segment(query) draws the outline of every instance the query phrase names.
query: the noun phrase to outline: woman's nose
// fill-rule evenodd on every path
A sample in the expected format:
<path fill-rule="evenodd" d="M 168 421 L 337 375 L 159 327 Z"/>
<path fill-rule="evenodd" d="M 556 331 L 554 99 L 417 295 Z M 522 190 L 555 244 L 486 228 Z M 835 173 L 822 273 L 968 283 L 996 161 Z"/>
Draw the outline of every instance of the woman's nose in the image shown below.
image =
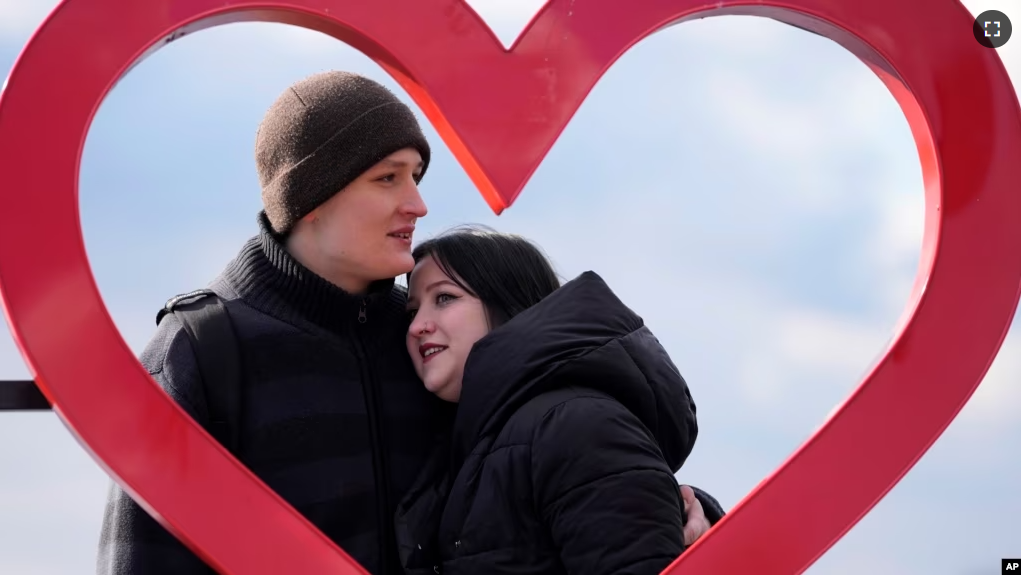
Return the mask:
<path fill-rule="evenodd" d="M 409 327 L 409 334 L 413 336 L 419 336 L 433 332 L 433 323 L 423 318 L 416 317 Z"/>

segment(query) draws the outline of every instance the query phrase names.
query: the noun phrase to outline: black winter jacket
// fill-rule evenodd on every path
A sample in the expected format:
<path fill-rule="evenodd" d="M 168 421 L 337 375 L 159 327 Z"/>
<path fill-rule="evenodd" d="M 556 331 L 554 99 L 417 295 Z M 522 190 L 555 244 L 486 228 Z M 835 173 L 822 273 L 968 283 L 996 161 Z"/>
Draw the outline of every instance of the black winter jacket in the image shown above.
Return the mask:
<path fill-rule="evenodd" d="M 250 240 L 211 287 L 225 299 L 239 341 L 244 373 L 240 459 L 261 479 L 374 575 L 398 575 L 401 570 L 392 533 L 395 508 L 426 462 L 437 436 L 451 425 L 453 409 L 426 391 L 415 373 L 404 344 L 407 326 L 406 291 L 390 282 L 380 282 L 369 296 L 357 297 L 344 292 L 291 259 L 260 214 L 261 233 Z M 97 569 L 99 575 L 213 575 L 209 567 L 148 515 L 129 495 L 113 484 L 103 523 Z M 158 384 L 201 424 L 208 422 L 203 384 L 192 347 L 175 315 L 165 317 L 140 359 Z"/>
<path fill-rule="evenodd" d="M 477 342 L 466 363 L 462 392 L 449 447 L 437 451 L 395 515 L 398 546 L 407 574 L 442 573 L 446 575 L 607 574 L 657 575 L 683 552 L 683 506 L 674 475 L 692 450 L 697 434 L 695 407 L 684 379 L 643 321 L 616 298 L 600 277 L 589 271 Z"/>

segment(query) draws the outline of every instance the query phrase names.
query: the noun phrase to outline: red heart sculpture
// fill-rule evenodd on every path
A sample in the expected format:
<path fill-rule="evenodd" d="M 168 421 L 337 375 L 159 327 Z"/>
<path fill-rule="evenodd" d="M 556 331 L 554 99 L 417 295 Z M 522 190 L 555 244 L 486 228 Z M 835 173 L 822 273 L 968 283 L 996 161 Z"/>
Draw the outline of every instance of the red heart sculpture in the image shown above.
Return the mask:
<path fill-rule="evenodd" d="M 597 80 L 622 53 L 649 34 L 682 20 L 727 14 L 766 16 L 828 36 L 856 54 L 881 77 L 905 110 L 919 149 L 926 188 L 926 222 L 922 260 L 916 285 L 895 339 L 855 392 L 797 452 L 665 572 L 692 575 L 731 573 L 798 574 L 807 568 L 881 499 L 928 449 L 971 396 L 996 354 L 1014 315 L 1021 285 L 1021 109 L 997 52 L 978 45 L 972 34 L 972 15 L 953 0 L 717 0 L 554 0 L 542 10 L 512 50 L 507 52 L 476 14 L 460 0 L 264 0 L 65 0 L 48 18 L 19 59 L 0 98 L 0 286 L 11 327 L 40 386 L 66 424 L 109 474 L 194 550 L 223 573 L 238 575 L 293 573 L 364 574 L 353 561 L 221 448 L 152 381 L 124 342 L 106 310 L 92 277 L 83 244 L 76 198 L 80 155 L 93 114 L 114 83 L 139 59 L 187 33 L 231 21 L 285 22 L 327 33 L 365 52 L 395 77 L 423 109 L 497 214 L 512 202 Z"/>

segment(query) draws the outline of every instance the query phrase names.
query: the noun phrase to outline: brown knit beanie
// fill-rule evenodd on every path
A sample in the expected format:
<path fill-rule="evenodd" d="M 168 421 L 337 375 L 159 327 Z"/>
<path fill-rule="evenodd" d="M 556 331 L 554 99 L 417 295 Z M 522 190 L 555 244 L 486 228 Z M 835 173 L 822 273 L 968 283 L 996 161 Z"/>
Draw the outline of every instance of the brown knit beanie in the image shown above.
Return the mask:
<path fill-rule="evenodd" d="M 381 84 L 360 75 L 338 71 L 332 71 L 311 76 L 293 85 L 280 95 L 267 112 L 257 132 L 255 153 L 265 212 L 275 232 L 286 235 L 297 221 L 325 202 L 372 166 L 398 150 L 410 147 L 418 150 L 424 162 L 423 175 L 430 159 L 430 149 L 412 110 Z"/>

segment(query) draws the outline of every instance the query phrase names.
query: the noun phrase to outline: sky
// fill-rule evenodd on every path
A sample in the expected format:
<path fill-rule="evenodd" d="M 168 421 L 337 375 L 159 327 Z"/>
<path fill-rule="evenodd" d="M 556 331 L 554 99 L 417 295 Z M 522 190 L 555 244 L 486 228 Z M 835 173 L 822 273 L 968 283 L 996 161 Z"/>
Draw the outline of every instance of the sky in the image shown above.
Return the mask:
<path fill-rule="evenodd" d="M 887 341 L 907 301 L 920 254 L 923 210 L 922 174 L 908 124 L 892 96 L 870 70 L 840 45 L 768 19 L 720 16 L 664 29 L 630 50 L 600 80 L 512 208 L 496 218 L 412 100 L 369 58 L 330 37 L 284 25 L 234 24 L 207 30 L 170 44 L 133 69 L 105 100 L 90 130 L 81 166 L 80 205 L 86 248 L 101 293 L 126 342 L 139 353 L 153 333 L 155 313 L 170 296 L 205 286 L 256 230 L 255 216 L 261 205 L 253 151 L 255 129 L 269 105 L 288 84 L 329 68 L 361 72 L 389 86 L 418 112 L 435 153 L 421 190 L 431 212 L 418 225 L 419 240 L 461 223 L 480 223 L 524 235 L 541 245 L 566 279 L 593 269 L 651 326 L 687 379 L 698 407 L 700 434 L 692 455 L 677 478 L 705 489 L 730 509 L 823 424 L 833 407 L 851 392 Z M 1021 328 L 1013 328 L 983 383 L 952 425 L 906 477 L 850 532 L 806 572 L 812 574 L 978 575 L 997 572 L 1002 557 L 1021 557 L 1021 344 Z M 54 414 L 0 413 L 0 574 L 73 575 L 92 572 L 109 479 Z M 0 0 L 0 69 L 6 75 L 26 41 L 56 3 L 52 0 Z M 471 0 L 506 46 L 512 42 L 543 0 Z M 0 327 L 0 379 L 28 378 L 27 369 L 4 322 Z M 1021 0 L 966 1 L 972 14 L 997 8 L 1021 23 Z M 1016 87 L 1021 81 L 1020 37 L 998 50 Z"/>

